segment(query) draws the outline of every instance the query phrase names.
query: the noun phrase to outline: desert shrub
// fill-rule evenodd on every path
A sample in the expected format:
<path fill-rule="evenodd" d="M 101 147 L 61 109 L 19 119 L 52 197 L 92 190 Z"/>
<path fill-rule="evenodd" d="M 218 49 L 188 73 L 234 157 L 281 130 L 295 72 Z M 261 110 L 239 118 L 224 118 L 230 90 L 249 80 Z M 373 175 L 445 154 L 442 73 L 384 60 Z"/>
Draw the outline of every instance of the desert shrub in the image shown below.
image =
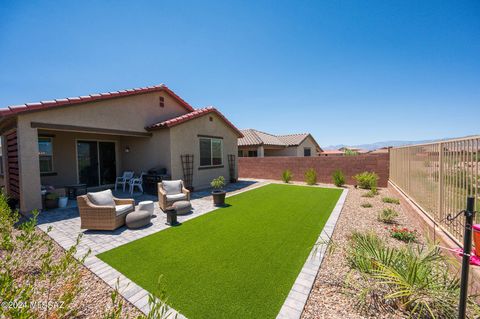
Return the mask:
<path fill-rule="evenodd" d="M 282 178 L 283 182 L 288 183 L 292 180 L 293 176 L 292 172 L 290 171 L 292 170 L 287 169 L 282 172 Z"/>
<path fill-rule="evenodd" d="M 358 271 L 361 275 L 354 287 L 359 290 L 358 295 L 366 306 L 376 309 L 380 308 L 379 303 L 386 307 L 391 307 L 399 309 L 414 318 L 455 318 L 457 313 L 458 297 L 460 290 L 460 285 L 458 277 L 449 273 L 448 261 L 437 246 L 424 246 L 408 245 L 398 248 L 390 247 L 379 237 L 373 233 L 361 233 L 355 232 L 349 240 L 347 257 L 350 266 Z M 480 313 L 480 307 L 475 302 L 474 296 L 468 296 L 468 316 L 474 318 Z"/>
<path fill-rule="evenodd" d="M 382 200 L 384 203 L 398 204 L 396 205 L 400 204 L 400 201 L 398 199 L 389 197 L 386 197 L 382 198 Z"/>
<path fill-rule="evenodd" d="M 178 318 L 177 314 L 173 315 L 170 311 L 171 308 L 166 304 L 168 299 L 165 291 L 163 288 L 162 275 L 160 275 L 157 282 L 154 294 L 150 293 L 148 297 L 148 302 L 150 310 L 146 316 L 142 315 L 135 317 L 135 319 L 176 319 Z M 104 312 L 103 319 L 129 319 L 129 316 L 125 317 L 125 314 L 122 313 L 123 305 L 123 301 L 120 296 L 119 287 L 119 280 L 117 280 L 114 291 L 110 294 L 111 304 L 111 309 Z"/>
<path fill-rule="evenodd" d="M 371 208 L 372 206 L 372 204 L 368 203 L 365 203 L 361 204 L 361 207 L 366 208 Z"/>
<path fill-rule="evenodd" d="M 379 178 L 377 174 L 373 172 L 364 172 L 354 176 L 355 180 L 356 180 L 358 185 L 360 188 L 374 190 L 376 193 L 378 180 Z"/>
<path fill-rule="evenodd" d="M 12 212 L 7 204 L 7 198 L 1 193 L 0 198 L 0 226 L 1 230 L 0 243 L 0 291 L 0 298 L 3 302 L 21 305 L 31 305 L 40 300 L 44 306 L 38 307 L 25 306 L 21 307 L 0 307 L 0 317 L 17 318 L 34 318 L 38 317 L 59 318 L 68 318 L 76 316 L 78 310 L 72 304 L 81 290 L 79 283 L 81 279 L 80 269 L 81 265 L 75 258 L 81 235 L 77 239 L 76 244 L 59 256 L 55 254 L 55 245 L 53 241 L 35 229 L 38 212 L 32 212 L 32 218 L 20 224 L 20 217 L 18 212 Z M 86 254 L 81 261 L 87 256 Z"/>
<path fill-rule="evenodd" d="M 392 209 L 388 208 L 383 210 L 378 214 L 377 218 L 378 220 L 384 223 L 390 224 L 394 224 L 395 222 L 395 220 L 398 216 L 398 212 Z"/>
<path fill-rule="evenodd" d="M 338 187 L 342 187 L 345 183 L 345 177 L 342 171 L 340 170 L 335 170 L 332 175 L 333 183 Z"/>
<path fill-rule="evenodd" d="M 81 282 L 82 278 L 81 265 L 90 252 L 77 260 L 75 256 L 82 236 L 77 237 L 75 244 L 67 250 L 59 252 L 54 242 L 46 235 L 35 229 L 38 213 L 34 211 L 31 219 L 22 222 L 17 211 L 13 212 L 9 207 L 5 195 L 0 194 L 0 300 L 3 304 L 0 308 L 0 318 L 11 318 L 15 319 L 28 318 L 52 318 L 65 319 L 78 317 L 79 307 L 85 300 L 79 300 L 79 295 L 82 291 Z M 157 294 L 157 298 L 149 296 L 150 313 L 146 316 L 139 316 L 135 319 L 151 319 L 174 318 L 168 314 L 168 308 L 164 294 Z M 125 300 L 119 295 L 118 286 L 110 295 L 112 303 L 109 310 L 105 308 L 100 318 L 119 319 L 129 318 L 122 311 Z M 13 307 L 8 306 L 13 304 L 21 306 Z M 103 306 L 97 303 L 98 308 Z M 35 304 L 39 306 L 32 307 Z"/>
<path fill-rule="evenodd" d="M 315 185 L 317 182 L 317 176 L 316 171 L 312 168 L 311 168 L 307 170 L 304 175 L 305 179 L 305 182 L 309 185 Z"/>
<path fill-rule="evenodd" d="M 403 228 L 392 227 L 389 231 L 391 237 L 399 240 L 405 242 L 413 242 L 417 241 L 417 237 L 418 235 L 416 230 L 411 230 L 405 227 Z"/>
<path fill-rule="evenodd" d="M 371 190 L 367 192 L 362 195 L 361 197 L 370 198 L 372 198 L 377 194 Z"/>

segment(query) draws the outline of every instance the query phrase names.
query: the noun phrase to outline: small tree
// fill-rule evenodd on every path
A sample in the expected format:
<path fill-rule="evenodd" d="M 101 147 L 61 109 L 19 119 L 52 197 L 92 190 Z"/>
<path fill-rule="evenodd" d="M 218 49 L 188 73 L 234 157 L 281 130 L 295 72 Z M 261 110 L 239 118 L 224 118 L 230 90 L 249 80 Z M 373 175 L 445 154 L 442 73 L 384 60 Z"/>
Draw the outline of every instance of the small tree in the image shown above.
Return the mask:
<path fill-rule="evenodd" d="M 333 183 L 338 187 L 342 187 L 345 183 L 345 177 L 342 171 L 340 170 L 335 170 L 332 175 Z"/>
<path fill-rule="evenodd" d="M 317 177 L 316 172 L 312 167 L 305 172 L 305 182 L 309 185 L 315 185 L 317 182 Z"/>
<path fill-rule="evenodd" d="M 293 175 L 291 171 L 292 170 L 287 169 L 282 172 L 282 179 L 285 183 L 289 183 L 293 177 Z"/>

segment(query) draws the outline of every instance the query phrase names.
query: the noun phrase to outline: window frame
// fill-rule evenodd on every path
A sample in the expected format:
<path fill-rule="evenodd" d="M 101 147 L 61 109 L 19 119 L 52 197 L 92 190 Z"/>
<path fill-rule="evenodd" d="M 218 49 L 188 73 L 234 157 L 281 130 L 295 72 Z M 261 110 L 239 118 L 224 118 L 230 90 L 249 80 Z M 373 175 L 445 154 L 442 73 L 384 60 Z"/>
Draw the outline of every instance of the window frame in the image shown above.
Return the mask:
<path fill-rule="evenodd" d="M 199 169 L 224 167 L 224 164 L 223 153 L 224 147 L 222 138 L 212 137 L 203 136 L 199 136 L 199 158 L 200 162 L 199 165 Z M 203 140 L 208 140 L 210 144 L 210 164 L 208 165 L 202 165 L 201 160 L 202 160 L 202 156 L 201 141 Z M 214 155 L 213 148 L 213 141 L 218 141 L 220 144 L 220 163 L 218 164 L 213 164 Z"/>
<path fill-rule="evenodd" d="M 41 155 L 40 152 L 40 148 L 39 151 L 39 170 L 40 174 L 46 174 L 53 173 L 55 172 L 54 167 L 54 159 L 53 142 L 53 138 L 48 136 L 39 136 L 38 139 L 38 144 L 40 143 L 40 139 L 49 140 L 49 141 L 51 145 L 51 155 Z M 42 156 L 45 157 L 50 157 L 51 166 L 50 164 L 51 170 L 47 171 L 42 171 L 41 168 L 40 163 L 40 159 Z"/>
<path fill-rule="evenodd" d="M 249 150 L 247 156 L 247 157 L 258 157 L 258 151 L 256 150 Z M 251 155 L 252 153 L 252 156 Z"/>
<path fill-rule="evenodd" d="M 310 157 L 312 156 L 312 152 L 311 147 L 304 147 L 303 152 L 303 156 L 306 157 Z M 306 155 L 306 152 L 308 149 L 309 155 Z"/>

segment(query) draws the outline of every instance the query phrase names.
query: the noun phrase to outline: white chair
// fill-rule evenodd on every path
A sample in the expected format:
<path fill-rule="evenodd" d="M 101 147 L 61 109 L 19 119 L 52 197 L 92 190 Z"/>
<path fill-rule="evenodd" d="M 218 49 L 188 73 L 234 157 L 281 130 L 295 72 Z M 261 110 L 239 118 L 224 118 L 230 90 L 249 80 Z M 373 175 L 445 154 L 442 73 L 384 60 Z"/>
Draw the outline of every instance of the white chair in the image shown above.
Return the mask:
<path fill-rule="evenodd" d="M 115 190 L 117 190 L 117 185 L 119 184 L 123 185 L 123 192 L 125 192 L 125 188 L 127 183 L 133 178 L 134 174 L 134 172 L 132 171 L 124 171 L 122 176 L 116 178 L 115 185 Z"/>
<path fill-rule="evenodd" d="M 143 194 L 143 176 L 147 174 L 144 172 L 142 172 L 139 177 L 134 178 L 130 179 L 129 184 L 129 188 L 130 194 L 133 194 L 134 188 L 137 187 Z"/>

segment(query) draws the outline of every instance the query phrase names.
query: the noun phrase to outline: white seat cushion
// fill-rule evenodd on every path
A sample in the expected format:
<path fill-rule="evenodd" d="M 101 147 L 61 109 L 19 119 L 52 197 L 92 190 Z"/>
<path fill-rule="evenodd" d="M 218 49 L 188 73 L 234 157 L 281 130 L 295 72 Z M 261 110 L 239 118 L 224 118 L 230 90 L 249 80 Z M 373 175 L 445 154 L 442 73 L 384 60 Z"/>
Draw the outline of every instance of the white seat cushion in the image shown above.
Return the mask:
<path fill-rule="evenodd" d="M 126 204 L 122 205 L 119 205 L 115 206 L 116 216 L 117 214 L 117 216 L 125 213 L 132 209 L 132 205 L 130 204 Z"/>
<path fill-rule="evenodd" d="M 176 180 L 172 181 L 162 181 L 162 186 L 165 191 L 167 195 L 171 195 L 178 194 L 182 193 L 182 181 L 180 180 Z"/>
<path fill-rule="evenodd" d="M 115 206 L 114 198 L 112 193 L 110 189 L 107 189 L 107 190 L 99 192 L 92 193 L 88 193 L 87 196 L 90 201 L 94 204 L 100 206 Z"/>
<path fill-rule="evenodd" d="M 181 194 L 166 195 L 167 201 L 172 201 L 183 200 L 187 198 L 186 194 L 180 193 Z"/>

